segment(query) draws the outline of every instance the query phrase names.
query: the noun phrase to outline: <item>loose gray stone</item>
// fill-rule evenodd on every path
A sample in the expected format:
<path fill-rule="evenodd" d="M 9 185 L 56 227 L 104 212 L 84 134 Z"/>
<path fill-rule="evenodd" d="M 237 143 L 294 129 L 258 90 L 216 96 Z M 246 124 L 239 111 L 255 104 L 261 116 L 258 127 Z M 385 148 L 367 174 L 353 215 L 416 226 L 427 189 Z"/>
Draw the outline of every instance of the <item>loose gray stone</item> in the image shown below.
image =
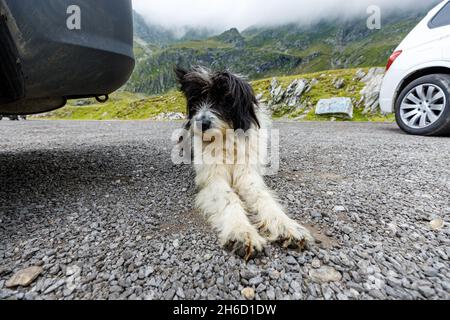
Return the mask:
<path fill-rule="evenodd" d="M 427 298 L 429 298 L 435 295 L 435 291 L 430 287 L 426 286 L 419 286 L 418 289 L 419 292 Z"/>
<path fill-rule="evenodd" d="M 176 293 L 177 292 L 173 289 L 170 289 L 166 291 L 163 296 L 164 300 L 172 300 L 174 297 Z"/>
<path fill-rule="evenodd" d="M 336 79 L 334 83 L 334 87 L 337 89 L 341 89 L 345 87 L 346 85 L 346 83 L 344 79 L 343 78 L 339 78 L 337 79 Z"/>
<path fill-rule="evenodd" d="M 365 70 L 359 69 L 358 69 L 355 75 L 355 80 L 358 80 L 359 81 L 363 79 L 366 75 L 367 74 L 363 71 Z"/>
<path fill-rule="evenodd" d="M 254 289 L 250 288 L 244 288 L 241 292 L 242 295 L 245 299 L 250 300 L 254 300 L 255 298 L 255 293 Z"/>
<path fill-rule="evenodd" d="M 313 259 L 311 264 L 313 268 L 317 269 L 320 268 L 321 264 L 320 260 L 315 258 L 316 259 Z"/>
<path fill-rule="evenodd" d="M 25 287 L 29 286 L 43 271 L 43 267 L 33 266 L 19 271 L 14 274 L 5 284 L 7 288 L 11 288 L 20 286 Z"/>
<path fill-rule="evenodd" d="M 253 268 L 248 268 L 250 269 L 245 269 L 240 272 L 241 277 L 247 280 L 249 280 L 258 276 L 258 274 L 259 274 L 257 270 Z"/>
<path fill-rule="evenodd" d="M 323 266 L 318 269 L 312 269 L 309 271 L 309 275 L 312 280 L 319 283 L 336 282 L 341 280 L 342 276 L 340 272 L 333 268 L 328 266 Z"/>
<path fill-rule="evenodd" d="M 182 288 L 180 287 L 179 287 L 176 292 L 176 295 L 181 298 L 184 299 L 186 298 L 185 294 Z"/>
<path fill-rule="evenodd" d="M 352 234 L 354 231 L 355 230 L 351 227 L 346 225 L 347 226 L 343 226 L 342 228 L 342 232 L 343 232 L 348 235 Z"/>
<path fill-rule="evenodd" d="M 286 259 L 286 262 L 291 265 L 296 265 L 298 264 L 297 260 L 293 257 L 292 256 L 288 256 Z"/>
<path fill-rule="evenodd" d="M 444 225 L 444 221 L 440 218 L 436 218 L 438 219 L 435 219 L 430 222 L 430 226 L 432 230 L 437 231 L 442 229 Z"/>
<path fill-rule="evenodd" d="M 337 213 L 345 212 L 348 210 L 343 206 L 335 206 L 333 209 L 333 211 Z"/>
<path fill-rule="evenodd" d="M 60 279 L 46 289 L 43 293 L 46 294 L 52 293 L 54 291 L 64 285 L 66 281 L 64 279 Z"/>
<path fill-rule="evenodd" d="M 275 300 L 276 297 L 275 292 L 273 289 L 270 289 L 266 291 L 267 298 L 270 300 Z"/>
<path fill-rule="evenodd" d="M 293 280 L 290 284 L 290 286 L 294 291 L 295 292 L 300 292 L 302 290 L 301 286 L 299 282 L 294 280 L 294 282 Z"/>
<path fill-rule="evenodd" d="M 315 211 L 311 213 L 311 217 L 314 219 L 322 219 L 322 214 L 319 212 Z"/>
<path fill-rule="evenodd" d="M 249 280 L 249 285 L 256 286 L 262 283 L 265 280 L 261 277 L 256 277 Z"/>

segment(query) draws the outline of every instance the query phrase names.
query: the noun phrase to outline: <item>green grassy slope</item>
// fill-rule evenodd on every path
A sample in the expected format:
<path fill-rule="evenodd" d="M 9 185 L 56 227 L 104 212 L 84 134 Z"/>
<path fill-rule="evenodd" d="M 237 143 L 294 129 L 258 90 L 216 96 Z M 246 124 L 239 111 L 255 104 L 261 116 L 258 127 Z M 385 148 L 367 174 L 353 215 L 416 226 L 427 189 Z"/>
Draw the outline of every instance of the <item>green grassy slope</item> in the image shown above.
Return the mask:
<path fill-rule="evenodd" d="M 161 96 L 153 96 L 149 97 L 144 95 L 127 92 L 118 92 L 111 95 L 109 101 L 103 104 L 98 103 L 94 100 L 89 99 L 90 105 L 82 106 L 76 106 L 74 102 L 70 102 L 67 106 L 58 110 L 45 114 L 36 116 L 33 118 L 53 120 L 145 120 L 154 118 L 165 112 L 183 112 L 185 103 L 184 97 L 180 93 L 173 91 Z"/>

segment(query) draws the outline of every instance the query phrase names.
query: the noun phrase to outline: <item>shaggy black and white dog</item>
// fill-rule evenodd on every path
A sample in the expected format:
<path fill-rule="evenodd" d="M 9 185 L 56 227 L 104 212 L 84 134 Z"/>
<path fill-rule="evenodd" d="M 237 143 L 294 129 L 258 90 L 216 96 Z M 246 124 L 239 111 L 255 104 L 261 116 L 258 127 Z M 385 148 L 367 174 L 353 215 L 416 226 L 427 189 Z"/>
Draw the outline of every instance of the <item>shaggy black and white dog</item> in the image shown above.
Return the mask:
<path fill-rule="evenodd" d="M 266 132 L 270 125 L 269 117 L 260 108 L 251 86 L 240 77 L 228 72 L 213 72 L 203 67 L 195 67 L 190 70 L 176 68 L 176 76 L 187 101 L 188 121 L 186 126 L 191 138 L 200 138 L 200 144 L 193 143 L 194 163 L 196 174 L 196 184 L 199 190 L 196 202 L 197 207 L 217 232 L 221 244 L 247 260 L 262 250 L 268 242 L 281 242 L 285 248 L 303 248 L 313 240 L 307 229 L 288 217 L 274 195 L 264 182 L 261 161 L 251 161 L 251 159 L 260 159 L 266 157 L 268 136 Z M 221 140 L 219 145 L 223 152 L 211 152 L 208 146 Z M 244 150 L 244 157 L 238 157 L 239 150 Z M 228 131 L 245 133 L 230 135 Z M 208 157 L 215 161 L 203 161 Z"/>

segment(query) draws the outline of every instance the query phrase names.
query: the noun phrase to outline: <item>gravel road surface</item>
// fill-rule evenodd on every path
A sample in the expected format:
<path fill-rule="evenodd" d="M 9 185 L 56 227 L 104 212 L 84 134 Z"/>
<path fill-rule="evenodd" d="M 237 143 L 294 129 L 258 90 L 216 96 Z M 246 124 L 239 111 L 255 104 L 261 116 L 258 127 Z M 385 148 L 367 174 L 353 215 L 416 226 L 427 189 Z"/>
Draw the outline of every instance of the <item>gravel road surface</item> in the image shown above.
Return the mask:
<path fill-rule="evenodd" d="M 355 299 L 450 299 L 450 139 L 406 136 L 392 124 L 327 123 L 276 123 L 281 130 L 281 168 L 278 175 L 267 178 L 268 184 L 275 189 L 292 216 L 309 227 L 318 240 L 311 250 L 304 252 L 286 251 L 275 245 L 269 246 L 264 255 L 247 264 L 221 249 L 215 236 L 193 209 L 194 196 L 193 171 L 189 166 L 174 166 L 170 160 L 171 144 L 169 139 L 173 130 L 180 127 L 179 123 L 132 122 L 56 122 L 36 121 L 18 122 L 0 121 L 0 299 Z"/>

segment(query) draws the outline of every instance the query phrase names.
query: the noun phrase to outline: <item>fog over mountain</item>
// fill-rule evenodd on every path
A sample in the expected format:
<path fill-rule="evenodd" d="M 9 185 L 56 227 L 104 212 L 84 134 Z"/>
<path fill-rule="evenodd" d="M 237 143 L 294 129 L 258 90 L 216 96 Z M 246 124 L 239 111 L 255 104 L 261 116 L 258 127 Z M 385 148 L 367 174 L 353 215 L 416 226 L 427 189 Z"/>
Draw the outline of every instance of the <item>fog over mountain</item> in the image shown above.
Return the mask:
<path fill-rule="evenodd" d="M 421 11 L 440 1 L 433 0 L 308 0 L 188 0 L 133 0 L 134 8 L 150 22 L 175 31 L 181 36 L 185 27 L 203 28 L 218 31 L 222 31 L 236 26 L 241 31 L 251 26 L 273 26 L 294 23 L 301 25 L 313 24 L 321 20 L 330 20 L 339 19 L 346 20 L 354 18 L 363 18 L 368 16 L 367 10 L 369 6 L 376 5 L 381 8 L 382 16 L 407 11 Z"/>

